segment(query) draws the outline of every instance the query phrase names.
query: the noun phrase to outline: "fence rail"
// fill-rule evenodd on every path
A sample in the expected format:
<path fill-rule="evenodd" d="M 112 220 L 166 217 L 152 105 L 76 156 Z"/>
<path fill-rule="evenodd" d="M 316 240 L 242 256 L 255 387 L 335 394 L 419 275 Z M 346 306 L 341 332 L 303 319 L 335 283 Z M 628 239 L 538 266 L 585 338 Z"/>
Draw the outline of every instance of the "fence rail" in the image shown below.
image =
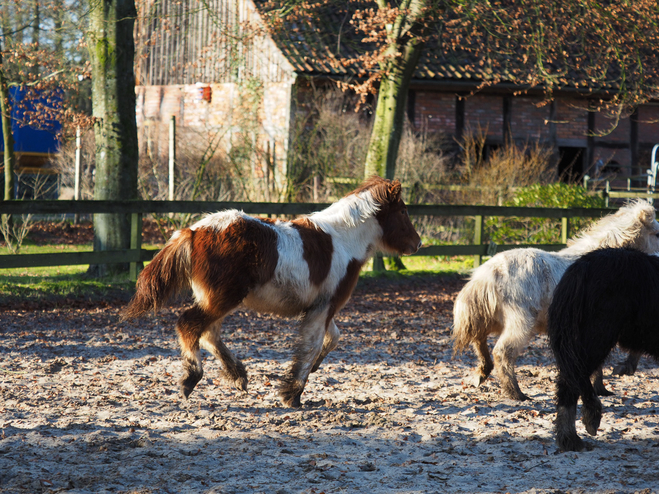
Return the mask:
<path fill-rule="evenodd" d="M 184 201 L 0 201 L 0 214 L 22 215 L 27 214 L 57 215 L 62 214 L 95 214 L 114 213 L 131 214 L 131 248 L 126 250 L 43 254 L 0 255 L 0 269 L 26 267 L 90 264 L 130 263 L 130 279 L 136 279 L 139 263 L 151 260 L 158 249 L 142 249 L 141 243 L 142 221 L 143 214 L 191 213 L 196 214 L 234 208 L 250 214 L 289 215 L 306 214 L 324 209 L 330 204 L 308 203 L 271 203 Z M 422 247 L 414 256 L 473 255 L 475 266 L 479 266 L 483 256 L 492 255 L 497 252 L 522 247 L 533 247 L 551 251 L 559 250 L 565 246 L 569 233 L 569 219 L 574 218 L 599 218 L 612 212 L 615 208 L 543 208 L 459 205 L 408 205 L 408 211 L 411 216 L 469 216 L 475 218 L 474 244 L 465 245 L 437 245 Z M 561 218 L 561 244 L 508 244 L 502 245 L 482 244 L 483 219 L 488 216 L 497 217 L 512 217 Z"/>

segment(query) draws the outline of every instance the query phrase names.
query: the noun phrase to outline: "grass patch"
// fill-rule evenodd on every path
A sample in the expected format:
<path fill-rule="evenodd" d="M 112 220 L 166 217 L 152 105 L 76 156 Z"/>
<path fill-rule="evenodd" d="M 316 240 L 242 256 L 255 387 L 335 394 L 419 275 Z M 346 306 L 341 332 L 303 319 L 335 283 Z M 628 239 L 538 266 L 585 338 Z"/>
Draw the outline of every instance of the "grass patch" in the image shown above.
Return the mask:
<path fill-rule="evenodd" d="M 5 277 L 0 276 L 0 306 L 7 308 L 19 308 L 45 306 L 111 305 L 128 301 L 134 291 L 134 283 L 127 280 L 123 281 L 115 280 L 95 280 L 85 279 L 81 276 L 64 276 L 59 279 L 52 279 L 37 281 L 32 279 L 30 283 L 16 283 Z"/>
<path fill-rule="evenodd" d="M 467 275 L 473 268 L 473 256 L 413 256 L 409 257 L 403 257 L 402 260 L 407 269 L 403 272 L 417 273 L 421 272 L 431 274 L 446 274 Z"/>
<path fill-rule="evenodd" d="M 52 266 L 40 267 L 0 269 L 0 281 L 6 281 L 16 283 L 37 283 L 54 277 L 78 275 L 84 274 L 88 270 L 88 265 L 70 265 L 68 266 Z M 24 244 L 21 249 L 20 254 L 64 253 L 69 252 L 78 252 L 93 251 L 92 244 L 87 244 L 71 245 L 67 244 L 51 245 L 26 245 Z M 7 249 L 0 250 L 0 255 L 8 254 Z"/>
<path fill-rule="evenodd" d="M 0 308 L 25 308 L 60 306 L 100 305 L 122 303 L 129 300 L 134 292 L 134 283 L 129 280 L 127 276 L 98 279 L 88 277 L 86 273 L 89 265 L 72 265 L 68 266 L 55 266 L 0 269 Z M 64 245 L 24 245 L 20 254 L 56 253 L 68 252 L 93 251 L 92 244 Z"/>
<path fill-rule="evenodd" d="M 473 256 L 411 256 L 400 258 L 407 269 L 399 270 L 388 270 L 383 272 L 375 273 L 372 270 L 372 260 L 369 260 L 362 270 L 361 277 L 376 278 L 381 276 L 386 278 L 396 277 L 430 275 L 453 276 L 467 276 L 473 268 Z"/>
<path fill-rule="evenodd" d="M 103 305 L 126 303 L 134 293 L 135 285 L 127 276 L 104 279 L 95 279 L 87 276 L 87 265 L 0 269 L 0 308 L 30 308 Z M 371 279 L 384 278 L 388 279 L 430 275 L 451 276 L 466 276 L 473 267 L 473 257 L 469 256 L 415 256 L 402 258 L 407 270 L 372 273 L 372 260 L 367 264 L 361 274 L 363 278 Z M 27 245 L 22 252 L 26 254 L 35 253 L 70 252 L 92 250 L 92 245 L 65 245 L 41 246 Z"/>

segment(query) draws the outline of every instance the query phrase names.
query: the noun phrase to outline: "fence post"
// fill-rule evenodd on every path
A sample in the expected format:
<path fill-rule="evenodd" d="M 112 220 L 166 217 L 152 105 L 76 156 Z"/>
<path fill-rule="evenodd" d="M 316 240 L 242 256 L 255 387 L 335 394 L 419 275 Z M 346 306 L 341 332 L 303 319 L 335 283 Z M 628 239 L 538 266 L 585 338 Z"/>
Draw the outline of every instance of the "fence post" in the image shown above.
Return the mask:
<path fill-rule="evenodd" d="M 561 220 L 561 243 L 566 244 L 568 239 L 569 233 L 569 218 L 567 217 L 562 217 Z"/>
<path fill-rule="evenodd" d="M 76 132 L 75 164 L 74 173 L 74 200 L 80 200 L 80 187 L 81 165 L 81 131 L 80 127 L 77 127 Z M 80 216 L 77 212 L 74 216 L 74 224 L 78 224 Z"/>
<path fill-rule="evenodd" d="M 483 215 L 476 215 L 475 218 L 474 244 L 481 245 L 482 239 L 483 219 Z M 479 254 L 474 256 L 474 269 L 480 266 L 483 257 Z"/>
<path fill-rule="evenodd" d="M 130 262 L 129 276 L 131 281 L 137 281 L 138 272 L 141 262 L 140 258 L 141 254 L 141 244 L 142 222 L 142 213 L 131 213 L 131 238 L 130 247 L 131 251 L 138 251 L 138 260 L 135 262 Z"/>
<path fill-rule="evenodd" d="M 169 180 L 168 201 L 175 201 L 175 186 L 174 179 L 176 155 L 176 118 L 173 114 L 170 119 L 169 134 L 169 165 L 168 169 L 169 175 Z"/>

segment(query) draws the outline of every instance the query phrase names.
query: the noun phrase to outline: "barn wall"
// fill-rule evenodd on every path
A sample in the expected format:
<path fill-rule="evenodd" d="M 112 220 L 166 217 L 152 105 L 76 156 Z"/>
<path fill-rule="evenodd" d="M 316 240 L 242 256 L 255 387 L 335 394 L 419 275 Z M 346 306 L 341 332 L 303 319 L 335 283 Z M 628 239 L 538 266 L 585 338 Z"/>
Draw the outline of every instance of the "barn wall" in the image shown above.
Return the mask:
<path fill-rule="evenodd" d="M 221 135 L 221 150 L 228 155 L 237 145 L 249 150 L 250 156 L 249 169 L 241 172 L 251 174 L 252 200 L 277 200 L 282 198 L 286 187 L 290 113 L 291 109 L 291 82 L 257 84 L 250 87 L 234 83 L 151 86 L 137 86 L 137 120 L 141 151 L 146 154 L 148 146 L 160 146 L 152 154 L 163 155 L 167 152 L 165 144 L 170 118 L 175 115 L 181 136 L 184 130 L 192 131 L 201 139 L 211 140 L 215 135 Z M 179 148 L 187 144 L 179 139 L 176 144 Z"/>
<path fill-rule="evenodd" d="M 649 153 L 653 143 L 659 143 L 659 105 L 652 103 L 641 106 L 638 110 L 636 131 L 633 130 L 632 119 L 627 115 L 617 116 L 603 112 L 594 112 L 589 120 L 588 100 L 581 98 L 559 95 L 554 104 L 554 112 L 552 116 L 552 104 L 543 102 L 542 97 L 525 95 L 515 96 L 498 93 L 482 93 L 465 96 L 459 96 L 455 91 L 415 89 L 412 117 L 416 130 L 458 136 L 466 130 L 486 132 L 487 141 L 492 144 L 503 143 L 505 138 L 504 119 L 504 99 L 508 98 L 508 114 L 511 136 L 516 142 L 544 142 L 568 153 L 582 150 L 584 160 L 582 172 L 593 174 L 610 162 L 624 176 L 635 175 L 643 172 L 649 165 Z M 456 117 L 456 103 L 460 97 L 464 98 L 464 115 Z M 635 167 L 633 153 L 634 144 L 638 148 Z M 633 142 L 635 131 L 637 136 L 637 143 Z"/>
<path fill-rule="evenodd" d="M 135 30 L 136 42 L 136 79 L 138 84 L 151 86 L 184 84 L 241 82 L 253 78 L 274 83 L 284 82 L 291 77 L 292 67 L 266 32 L 263 22 L 251 0 L 181 0 L 176 2 L 151 0 L 140 4 Z"/>

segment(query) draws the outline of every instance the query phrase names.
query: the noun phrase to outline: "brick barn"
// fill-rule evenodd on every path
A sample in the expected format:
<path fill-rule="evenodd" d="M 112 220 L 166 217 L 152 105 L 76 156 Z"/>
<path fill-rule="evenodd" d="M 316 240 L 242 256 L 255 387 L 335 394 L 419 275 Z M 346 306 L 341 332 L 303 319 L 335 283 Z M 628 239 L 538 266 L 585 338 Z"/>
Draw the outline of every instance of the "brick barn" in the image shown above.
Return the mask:
<path fill-rule="evenodd" d="M 138 95 L 137 116 L 141 137 L 154 122 L 165 123 L 173 114 L 183 126 L 206 128 L 226 127 L 229 136 L 239 131 L 245 115 L 251 110 L 258 123 L 255 141 L 265 159 L 254 161 L 252 168 L 253 179 L 280 183 L 286 179 L 290 132 L 297 114 L 310 94 L 311 85 L 322 86 L 336 80 L 350 78 L 351 74 L 338 63 L 358 50 L 345 16 L 340 12 L 330 13 L 324 21 L 293 36 L 282 30 L 273 34 L 267 30 L 261 18 L 263 2 L 248 0 L 188 0 L 182 3 L 167 0 L 151 4 L 141 12 L 137 28 L 138 54 L 137 69 Z M 539 141 L 555 148 L 560 155 L 559 172 L 576 179 L 583 175 L 614 171 L 620 176 L 638 175 L 649 167 L 651 147 L 659 141 L 659 102 L 651 102 L 638 107 L 633 114 L 618 119 L 608 114 L 589 110 L 593 104 L 588 94 L 577 90 L 555 92 L 553 101 L 545 102 L 542 89 L 529 89 L 505 82 L 474 92 L 480 82 L 477 73 L 465 69 L 460 62 L 426 50 L 415 72 L 408 98 L 408 118 L 414 129 L 460 137 L 468 129 L 480 129 L 487 133 L 486 147 L 499 146 L 510 139 L 518 142 Z M 250 81 L 258 81 L 259 104 L 250 106 Z M 208 5 L 212 15 L 208 15 L 201 5 Z"/>

